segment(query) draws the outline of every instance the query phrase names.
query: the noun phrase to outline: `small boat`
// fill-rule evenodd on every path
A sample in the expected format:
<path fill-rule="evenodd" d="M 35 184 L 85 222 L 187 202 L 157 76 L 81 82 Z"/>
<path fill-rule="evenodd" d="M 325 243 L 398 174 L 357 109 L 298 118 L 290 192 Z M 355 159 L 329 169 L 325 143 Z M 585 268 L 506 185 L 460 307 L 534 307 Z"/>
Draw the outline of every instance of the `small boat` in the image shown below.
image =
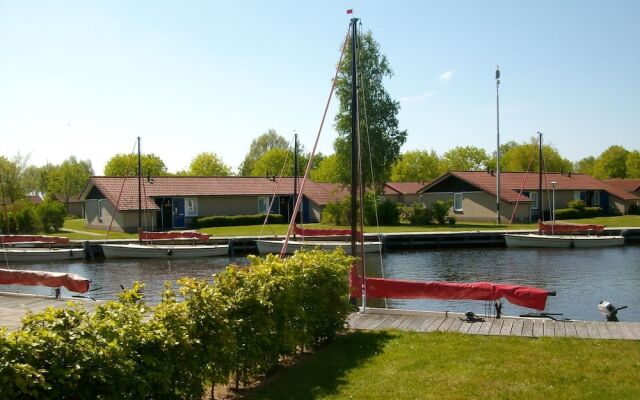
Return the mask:
<path fill-rule="evenodd" d="M 540 234 L 557 234 L 561 235 L 574 234 L 589 234 L 602 233 L 605 227 L 604 225 L 588 224 L 581 224 L 562 222 L 548 222 L 538 221 L 538 227 Z"/>
<path fill-rule="evenodd" d="M 228 254 L 228 245 L 183 245 L 161 244 L 132 243 L 128 244 L 101 244 L 105 258 L 148 258 L 167 259 L 208 257 L 219 256 L 224 256 Z"/>
<path fill-rule="evenodd" d="M 346 254 L 351 254 L 351 243 L 343 241 L 329 241 L 325 240 L 321 241 L 316 240 L 302 241 L 290 240 L 288 243 L 285 254 L 292 254 L 298 250 L 308 250 L 319 249 L 327 251 L 333 251 L 338 248 L 342 248 Z M 280 254 L 283 247 L 283 240 L 257 240 L 256 243 L 260 254 Z M 379 252 L 382 246 L 382 242 L 372 242 L 366 241 L 364 244 L 364 253 L 375 253 Z M 358 250 L 361 247 L 360 243 L 357 243 Z"/>
<path fill-rule="evenodd" d="M 227 244 L 196 244 L 196 242 L 201 242 L 209 239 L 209 235 L 193 231 L 181 232 L 149 232 L 142 230 L 142 221 L 141 188 L 142 184 L 140 139 L 139 136 L 137 141 L 138 155 L 138 198 L 139 202 L 138 206 L 139 222 L 138 230 L 139 234 L 139 242 L 126 244 L 116 243 L 105 243 L 101 245 L 105 258 L 137 258 L 176 259 L 221 256 L 228 255 L 229 249 Z M 192 244 L 155 244 L 151 242 L 155 240 L 166 241 L 192 241 Z"/>
<path fill-rule="evenodd" d="M 44 271 L 12 270 L 13 269 L 0 269 L 0 284 L 5 285 L 43 286 L 55 288 L 65 287 L 67 290 L 78 293 L 86 293 L 89 289 L 91 281 L 81 276 L 71 273 L 60 273 Z"/>
<path fill-rule="evenodd" d="M 505 242 L 508 247 L 552 248 L 596 248 L 620 246 L 624 245 L 624 236 L 596 236 L 574 235 L 551 235 L 529 234 L 504 234 Z"/>
<path fill-rule="evenodd" d="M 40 248 L 34 247 L 24 248 L 6 248 L 0 249 L 0 261 L 15 262 L 40 262 L 59 261 L 81 259 L 85 257 L 85 251 L 81 248 Z"/>

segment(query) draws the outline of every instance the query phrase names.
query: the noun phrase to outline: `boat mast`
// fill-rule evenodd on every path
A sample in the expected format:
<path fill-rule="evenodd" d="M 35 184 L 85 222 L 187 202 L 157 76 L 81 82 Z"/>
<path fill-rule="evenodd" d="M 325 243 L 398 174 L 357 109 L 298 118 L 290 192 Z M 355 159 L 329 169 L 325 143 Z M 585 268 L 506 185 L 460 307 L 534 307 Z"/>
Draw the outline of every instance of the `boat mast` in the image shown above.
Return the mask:
<path fill-rule="evenodd" d="M 6 229 L 6 233 L 10 235 L 10 225 L 8 217 L 7 207 L 2 177 L 1 173 L 0 175 L 0 187 L 2 199 L 4 213 Z"/>
<path fill-rule="evenodd" d="M 299 174 L 298 167 L 298 136 L 296 132 L 294 135 L 294 186 L 293 199 L 294 209 L 292 214 L 291 219 L 295 221 L 296 217 L 295 212 L 295 205 L 297 201 L 298 197 L 298 172 Z M 296 236 L 294 230 L 294 239 Z"/>
<path fill-rule="evenodd" d="M 496 89 L 497 127 L 497 142 L 496 165 L 496 185 L 497 189 L 496 194 L 496 212 L 497 220 L 496 222 L 499 226 L 500 222 L 500 136 L 499 103 L 499 95 L 500 73 L 499 66 L 497 66 L 496 71 L 495 77 L 496 81 Z"/>
<path fill-rule="evenodd" d="M 141 155 L 140 142 L 140 137 L 137 137 L 138 159 L 137 173 L 138 177 L 138 232 L 139 242 L 143 241 L 141 238 L 142 222 L 142 196 L 141 192 L 142 180 Z"/>
<path fill-rule="evenodd" d="M 351 90 L 352 94 L 351 103 L 351 117 L 352 121 L 351 144 L 351 228 L 352 232 L 351 239 L 351 254 L 355 256 L 357 253 L 356 239 L 357 229 L 357 211 L 359 179 L 357 169 L 359 154 L 359 142 L 358 138 L 359 124 L 359 115 L 357 71 L 357 18 L 351 18 L 351 25 Z"/>
<path fill-rule="evenodd" d="M 542 132 L 537 132 L 539 136 L 539 174 L 538 197 L 538 206 L 540 215 L 538 220 L 544 221 L 543 202 L 542 178 L 543 170 L 543 149 L 542 136 Z"/>

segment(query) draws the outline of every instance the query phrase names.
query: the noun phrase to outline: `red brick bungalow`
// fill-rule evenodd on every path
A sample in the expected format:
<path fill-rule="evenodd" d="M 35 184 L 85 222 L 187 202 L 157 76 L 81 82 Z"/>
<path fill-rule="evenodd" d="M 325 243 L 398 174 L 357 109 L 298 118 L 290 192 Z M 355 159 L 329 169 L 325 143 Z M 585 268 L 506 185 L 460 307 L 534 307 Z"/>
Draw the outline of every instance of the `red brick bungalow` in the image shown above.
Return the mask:
<path fill-rule="evenodd" d="M 437 200 L 453 200 L 452 212 L 458 220 L 496 221 L 496 173 L 484 171 L 451 171 L 436 179 L 419 191 L 424 203 L 431 204 Z M 552 198 L 555 198 L 555 208 L 566 208 L 570 200 L 583 199 L 588 207 L 601 207 L 606 215 L 617 213 L 626 213 L 629 206 L 640 200 L 640 197 L 607 183 L 583 174 L 559 173 L 548 173 L 543 178 L 543 190 L 542 209 L 548 215 L 552 207 Z M 504 172 L 500 174 L 501 180 L 500 201 L 501 221 L 508 222 L 513 215 L 514 221 L 531 222 L 537 220 L 541 208 L 538 200 L 539 175 L 535 173 L 513 172 Z M 553 188 L 552 182 L 555 182 L 555 196 Z"/>

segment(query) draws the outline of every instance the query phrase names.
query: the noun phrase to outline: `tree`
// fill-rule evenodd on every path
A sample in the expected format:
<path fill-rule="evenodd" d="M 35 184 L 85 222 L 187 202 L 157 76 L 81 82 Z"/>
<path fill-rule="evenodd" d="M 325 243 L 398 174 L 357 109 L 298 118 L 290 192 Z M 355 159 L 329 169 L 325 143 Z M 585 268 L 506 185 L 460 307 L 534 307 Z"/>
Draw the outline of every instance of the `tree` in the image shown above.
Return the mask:
<path fill-rule="evenodd" d="M 451 171 L 474 171 L 486 169 L 489 158 L 485 150 L 474 146 L 458 146 L 446 152 L 442 157 L 442 162 L 446 170 Z"/>
<path fill-rule="evenodd" d="M 420 182 L 424 182 L 435 178 L 443 172 L 440 164 L 440 160 L 434 150 L 430 152 L 418 150 L 403 153 L 394 165 L 391 172 L 391 181 L 396 182 L 409 181 Z"/>
<path fill-rule="evenodd" d="M 578 173 L 589 175 L 593 175 L 594 167 L 596 159 L 592 156 L 588 156 L 580 160 L 574 164 L 574 170 Z"/>
<path fill-rule="evenodd" d="M 501 171 L 517 172 L 532 171 L 539 171 L 539 146 L 537 138 L 531 138 L 530 142 L 516 145 L 512 147 L 501 156 Z M 547 172 L 571 171 L 573 165 L 569 160 L 561 157 L 557 150 L 549 144 L 543 146 L 543 161 Z"/>
<path fill-rule="evenodd" d="M 104 170 L 104 176 L 137 176 L 137 167 L 138 163 L 136 154 L 115 154 L 106 164 Z M 156 155 L 152 153 L 141 155 L 142 173 L 143 175 L 160 176 L 167 175 L 167 168 L 163 161 Z"/>
<path fill-rule="evenodd" d="M 626 163 L 627 178 L 635 179 L 640 178 L 640 152 L 637 150 L 633 150 L 628 153 Z"/>
<path fill-rule="evenodd" d="M 48 192 L 55 195 L 59 200 L 64 202 L 67 212 L 69 212 L 69 201 L 71 197 L 79 194 L 86 184 L 89 179 L 94 173 L 90 160 L 77 160 L 75 156 L 71 156 L 68 160 L 63 161 L 60 165 L 53 168 L 49 176 Z"/>
<path fill-rule="evenodd" d="M 4 156 L 0 156 L 0 182 L 4 194 L 4 198 L 0 198 L 0 203 L 9 204 L 24 198 L 25 192 L 22 181 L 28 157 L 21 156 L 19 152 L 11 161 Z"/>
<path fill-rule="evenodd" d="M 32 165 L 29 165 L 25 170 L 23 174 L 22 183 L 24 189 L 26 193 L 47 193 L 48 191 L 49 176 L 55 165 L 47 164 L 40 167 Z"/>
<path fill-rule="evenodd" d="M 359 89 L 361 150 L 363 171 L 362 178 L 366 186 L 374 186 L 375 190 L 381 190 L 389 178 L 391 169 L 400 155 L 400 148 L 406 142 L 407 132 L 399 129 L 397 115 L 400 108 L 399 102 L 392 99 L 383 86 L 383 80 L 392 76 L 392 71 L 386 57 L 380 53 L 380 47 L 370 31 L 360 37 L 359 46 Z M 348 185 L 351 181 L 351 85 L 352 80 L 351 65 L 352 56 L 350 46 L 347 46 L 346 54 L 340 66 L 336 86 L 336 96 L 339 101 L 339 108 L 335 120 L 335 127 L 339 135 L 333 144 L 337 160 L 337 174 L 341 183 Z M 373 183 L 370 165 L 374 165 Z"/>
<path fill-rule="evenodd" d="M 285 149 L 289 148 L 289 143 L 285 138 L 277 134 L 275 130 L 269 128 L 269 130 L 252 141 L 250 148 L 239 168 L 239 175 L 243 176 L 247 176 L 251 175 L 254 167 L 254 163 L 265 153 L 274 148 Z"/>
<path fill-rule="evenodd" d="M 253 168 L 250 174 L 252 176 L 279 176 L 282 172 L 282 176 L 293 176 L 294 170 L 294 163 L 293 152 L 287 149 L 277 148 L 272 148 L 260 156 L 253 164 Z"/>
<path fill-rule="evenodd" d="M 623 146 L 613 145 L 606 149 L 596 160 L 594 164 L 593 176 L 598 179 L 625 178 L 627 177 L 626 166 L 628 152 Z"/>
<path fill-rule="evenodd" d="M 185 175 L 192 176 L 227 176 L 231 175 L 231 168 L 225 164 L 219 156 L 211 152 L 204 152 L 197 155 L 191 162 L 189 169 Z"/>
<path fill-rule="evenodd" d="M 311 179 L 316 182 L 338 183 L 340 182 L 339 177 L 337 173 L 338 167 L 338 160 L 337 155 L 333 154 L 323 158 L 318 164 L 317 168 L 312 169 L 311 174 Z"/>

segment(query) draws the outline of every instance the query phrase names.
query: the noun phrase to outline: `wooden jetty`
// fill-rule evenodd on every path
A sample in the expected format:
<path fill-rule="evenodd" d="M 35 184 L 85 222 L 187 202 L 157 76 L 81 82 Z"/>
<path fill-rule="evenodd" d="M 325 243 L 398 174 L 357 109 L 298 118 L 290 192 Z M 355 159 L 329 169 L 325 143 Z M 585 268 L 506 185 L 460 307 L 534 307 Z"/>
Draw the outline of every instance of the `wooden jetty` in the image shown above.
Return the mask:
<path fill-rule="evenodd" d="M 356 330 L 372 330 L 395 329 L 403 331 L 422 332 L 452 332 L 465 334 L 530 337 L 570 337 L 592 339 L 640 340 L 640 322 L 571 321 L 555 320 L 547 318 L 528 318 L 518 317 L 486 318 L 482 321 L 470 323 L 465 321 L 465 315 L 461 313 L 441 312 L 428 312 L 404 310 L 367 308 L 366 313 L 354 313 L 349 316 L 349 327 Z"/>

